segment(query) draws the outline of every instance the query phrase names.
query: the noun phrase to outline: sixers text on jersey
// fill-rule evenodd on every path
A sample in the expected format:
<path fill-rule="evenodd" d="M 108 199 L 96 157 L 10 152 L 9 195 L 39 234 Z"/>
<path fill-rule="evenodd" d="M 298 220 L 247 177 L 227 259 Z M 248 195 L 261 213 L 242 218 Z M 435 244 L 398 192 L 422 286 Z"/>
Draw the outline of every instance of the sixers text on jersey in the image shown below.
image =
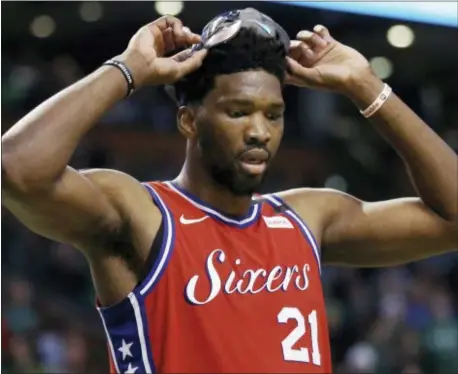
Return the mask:
<path fill-rule="evenodd" d="M 281 372 L 328 373 L 332 370 L 325 308 L 321 285 L 318 245 L 304 222 L 276 196 L 268 195 L 255 198 L 246 217 L 229 217 L 209 206 L 172 183 L 152 182 L 145 185 L 162 214 L 162 242 L 148 276 L 119 304 L 106 308 L 99 308 L 109 341 L 112 371 L 132 373 L 149 372 Z"/>

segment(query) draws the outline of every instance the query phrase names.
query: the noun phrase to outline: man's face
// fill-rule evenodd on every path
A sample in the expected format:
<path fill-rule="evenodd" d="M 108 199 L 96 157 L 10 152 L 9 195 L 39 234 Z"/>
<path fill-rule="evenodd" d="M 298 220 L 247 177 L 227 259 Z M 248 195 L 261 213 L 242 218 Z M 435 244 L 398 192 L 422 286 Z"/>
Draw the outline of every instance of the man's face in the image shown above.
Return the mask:
<path fill-rule="evenodd" d="M 201 159 L 210 176 L 219 184 L 227 188 L 237 196 L 250 195 L 260 190 L 273 157 L 276 153 L 282 137 L 284 123 L 283 119 L 284 105 L 280 81 L 274 76 L 264 71 L 248 71 L 238 73 L 218 76 L 215 81 L 214 89 L 208 94 L 196 117 L 197 131 L 197 139 L 200 150 Z"/>

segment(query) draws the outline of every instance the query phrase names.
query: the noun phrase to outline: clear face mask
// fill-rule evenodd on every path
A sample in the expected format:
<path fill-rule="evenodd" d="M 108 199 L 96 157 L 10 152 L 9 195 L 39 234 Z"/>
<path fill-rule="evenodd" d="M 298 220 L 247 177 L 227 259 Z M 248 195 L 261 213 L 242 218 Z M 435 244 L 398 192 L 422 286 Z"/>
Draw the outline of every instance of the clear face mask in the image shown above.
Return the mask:
<path fill-rule="evenodd" d="M 192 47 L 192 53 L 202 49 L 209 49 L 229 41 L 237 35 L 242 28 L 248 28 L 253 30 L 261 36 L 275 39 L 281 41 L 287 54 L 290 46 L 290 38 L 284 29 L 269 17 L 253 8 L 245 8 L 247 9 L 229 11 L 217 16 L 208 23 L 203 30 L 201 36 L 201 43 L 197 44 Z M 176 94 L 176 89 L 172 86 L 166 86 L 165 88 L 168 95 L 177 103 L 179 103 L 179 99 Z"/>

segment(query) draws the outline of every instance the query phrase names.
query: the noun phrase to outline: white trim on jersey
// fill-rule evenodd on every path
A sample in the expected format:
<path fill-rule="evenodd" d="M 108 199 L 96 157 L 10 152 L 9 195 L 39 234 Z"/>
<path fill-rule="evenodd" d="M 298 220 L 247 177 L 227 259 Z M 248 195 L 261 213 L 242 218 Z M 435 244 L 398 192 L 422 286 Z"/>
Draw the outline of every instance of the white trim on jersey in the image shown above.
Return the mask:
<path fill-rule="evenodd" d="M 130 293 L 128 296 L 131 304 L 133 308 L 138 334 L 141 350 L 143 363 L 145 368 L 145 372 L 149 374 L 152 373 L 151 367 L 148 356 L 148 350 L 146 344 L 145 336 L 144 332 L 145 332 L 141 313 L 139 304 L 137 299 L 134 293 Z"/>
<path fill-rule="evenodd" d="M 152 276 L 149 280 L 147 284 L 140 290 L 140 295 L 144 295 L 151 287 L 161 273 L 166 263 L 166 261 L 172 248 L 173 238 L 174 233 L 173 228 L 172 216 L 167 207 L 159 195 L 154 189 L 153 187 L 147 184 L 144 184 L 154 195 L 161 206 L 161 210 L 165 212 L 165 224 L 168 226 L 166 231 L 168 234 L 165 240 L 165 247 L 163 253 L 155 270 Z"/>
<path fill-rule="evenodd" d="M 97 308 L 97 312 L 98 311 L 101 318 L 105 333 L 105 334 L 107 338 L 110 350 L 110 351 L 114 365 L 115 365 L 116 373 L 120 374 L 120 371 L 116 357 L 116 356 L 111 338 L 106 325 L 102 312 L 100 308 Z"/>
<path fill-rule="evenodd" d="M 296 221 L 297 224 L 301 227 L 303 232 L 306 236 L 308 240 L 311 245 L 317 260 L 320 273 L 321 275 L 321 264 L 319 248 L 314 237 L 312 233 L 305 223 L 295 212 L 290 209 L 288 209 L 284 212 Z M 278 198 L 272 195 L 262 195 L 264 197 L 278 207 L 284 205 Z"/>
<path fill-rule="evenodd" d="M 166 183 L 171 189 L 197 208 L 205 212 L 212 214 L 220 219 L 225 222 L 230 223 L 237 225 L 244 225 L 251 222 L 256 219 L 259 212 L 260 204 L 255 204 L 252 214 L 248 217 L 242 220 L 238 220 L 227 217 L 211 208 L 210 208 L 195 201 L 187 196 L 175 187 L 171 182 L 167 181 Z"/>

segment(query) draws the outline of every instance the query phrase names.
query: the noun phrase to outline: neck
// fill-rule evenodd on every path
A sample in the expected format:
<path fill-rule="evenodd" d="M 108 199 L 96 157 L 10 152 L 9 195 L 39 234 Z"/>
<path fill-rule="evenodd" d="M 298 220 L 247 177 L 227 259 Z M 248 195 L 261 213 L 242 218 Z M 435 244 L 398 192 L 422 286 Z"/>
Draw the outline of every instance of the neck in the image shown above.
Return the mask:
<path fill-rule="evenodd" d="M 251 205 L 252 196 L 236 196 L 226 188 L 218 184 L 206 173 L 200 168 L 194 168 L 191 162 L 186 161 L 180 173 L 174 181 L 176 183 L 181 187 L 185 189 L 209 205 L 228 215 L 237 216 L 242 216 L 247 214 Z"/>

